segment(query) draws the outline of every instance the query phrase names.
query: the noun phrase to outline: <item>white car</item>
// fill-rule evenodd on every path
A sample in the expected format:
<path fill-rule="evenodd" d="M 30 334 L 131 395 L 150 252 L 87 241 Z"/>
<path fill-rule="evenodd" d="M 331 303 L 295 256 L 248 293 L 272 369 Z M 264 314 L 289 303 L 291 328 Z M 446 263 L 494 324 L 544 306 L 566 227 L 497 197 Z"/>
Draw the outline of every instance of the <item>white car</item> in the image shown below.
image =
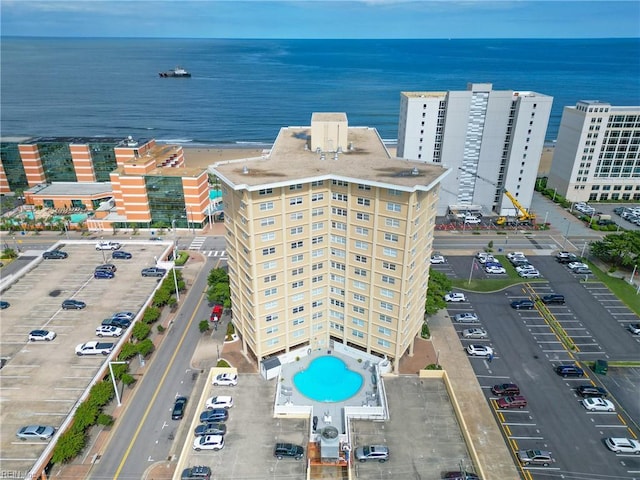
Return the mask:
<path fill-rule="evenodd" d="M 465 312 L 463 313 L 459 313 L 455 315 L 454 316 L 454 320 L 459 323 L 479 323 L 478 315 L 472 312 Z"/>
<path fill-rule="evenodd" d="M 56 333 L 52 331 L 44 330 L 34 330 L 29 333 L 29 341 L 33 342 L 38 341 L 50 341 L 56 338 Z"/>
<path fill-rule="evenodd" d="M 221 435 L 204 435 L 206 436 L 196 437 L 193 443 L 193 448 L 195 451 L 208 450 L 221 450 L 224 446 L 224 437 Z"/>
<path fill-rule="evenodd" d="M 631 323 L 633 324 L 629 324 L 627 328 L 632 334 L 636 335 L 640 335 L 640 323 Z"/>
<path fill-rule="evenodd" d="M 464 329 L 462 332 L 462 336 L 465 338 L 471 338 L 482 339 L 487 338 L 488 334 L 487 334 L 486 330 L 479 328 L 472 328 L 468 329 Z"/>
<path fill-rule="evenodd" d="M 484 264 L 490 262 L 497 262 L 497 260 L 491 255 L 485 255 L 487 256 L 482 256 L 478 258 L 478 261 L 482 264 Z"/>
<path fill-rule="evenodd" d="M 489 274 L 505 274 L 507 270 L 503 267 L 493 266 L 494 265 L 486 267 L 485 268 L 485 272 Z"/>
<path fill-rule="evenodd" d="M 120 249 L 122 245 L 121 244 L 117 242 L 107 241 L 102 241 L 97 243 L 95 249 L 99 251 L 100 250 L 116 250 Z"/>
<path fill-rule="evenodd" d="M 444 296 L 444 300 L 447 302 L 466 302 L 466 297 L 463 293 L 457 292 L 449 292 Z"/>
<path fill-rule="evenodd" d="M 481 219 L 477 217 L 473 216 L 467 216 L 466 218 L 465 216 L 464 223 L 467 224 L 473 224 L 471 225 L 479 224 L 481 223 Z"/>
<path fill-rule="evenodd" d="M 603 398 L 595 397 L 591 397 L 587 398 L 584 398 L 581 402 L 585 409 L 592 411 L 601 411 L 614 412 L 615 408 L 614 404 L 609 400 Z"/>
<path fill-rule="evenodd" d="M 217 375 L 212 381 L 212 385 L 229 386 L 236 386 L 238 381 L 238 376 L 235 374 L 226 373 L 222 373 Z"/>
<path fill-rule="evenodd" d="M 432 264 L 442 264 L 446 263 L 444 256 L 440 255 L 433 255 L 432 257 L 431 255 L 430 262 Z"/>
<path fill-rule="evenodd" d="M 525 278 L 540 278 L 541 276 L 540 272 L 537 270 L 524 270 L 526 271 L 518 272 L 518 273 L 520 277 Z"/>
<path fill-rule="evenodd" d="M 529 264 L 525 265 L 523 265 L 516 267 L 516 272 L 521 273 L 519 272 L 528 271 L 536 270 L 536 269 L 533 265 Z"/>
<path fill-rule="evenodd" d="M 231 396 L 216 396 L 209 398 L 206 402 L 206 409 L 223 408 L 228 409 L 233 406 L 233 400 Z"/>
<path fill-rule="evenodd" d="M 507 258 L 510 260 L 511 260 L 516 257 L 526 257 L 524 253 L 522 252 L 511 252 L 507 254 Z"/>
<path fill-rule="evenodd" d="M 567 267 L 571 270 L 573 270 L 583 268 L 587 269 L 590 267 L 586 264 L 581 262 L 572 262 L 567 265 Z"/>
<path fill-rule="evenodd" d="M 475 258 L 478 259 L 480 259 L 484 257 L 491 256 L 493 256 L 489 253 L 485 252 L 478 252 L 475 254 Z"/>
<path fill-rule="evenodd" d="M 119 337 L 122 335 L 123 329 L 119 327 L 113 326 L 100 325 L 100 326 L 96 328 L 95 334 L 99 337 Z"/>
<path fill-rule="evenodd" d="M 471 356 L 483 356 L 488 357 L 494 353 L 492 348 L 487 346 L 481 345 L 477 345 L 473 344 L 467 346 L 466 349 L 467 353 Z"/>
<path fill-rule="evenodd" d="M 640 441 L 630 438 L 615 437 L 611 438 L 605 438 L 605 445 L 612 451 L 616 453 L 628 453 L 633 454 L 640 455 Z"/>

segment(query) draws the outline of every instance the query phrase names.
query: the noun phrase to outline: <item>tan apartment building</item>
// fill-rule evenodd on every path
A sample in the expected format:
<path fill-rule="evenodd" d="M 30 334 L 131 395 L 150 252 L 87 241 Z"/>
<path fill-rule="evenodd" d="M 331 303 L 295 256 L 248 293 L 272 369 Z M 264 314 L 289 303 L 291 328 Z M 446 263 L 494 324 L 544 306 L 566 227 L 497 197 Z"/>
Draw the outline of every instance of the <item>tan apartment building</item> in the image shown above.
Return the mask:
<path fill-rule="evenodd" d="M 212 168 L 221 182 L 225 203 L 226 235 L 234 326 L 241 338 L 244 352 L 258 363 L 266 358 L 298 348 L 331 349 L 334 341 L 395 361 L 413 348 L 413 340 L 422 328 L 439 184 L 448 171 L 444 167 L 391 157 L 375 128 L 349 127 L 345 113 L 313 113 L 310 126 L 282 128 L 269 153 L 257 158 L 220 162 Z"/>

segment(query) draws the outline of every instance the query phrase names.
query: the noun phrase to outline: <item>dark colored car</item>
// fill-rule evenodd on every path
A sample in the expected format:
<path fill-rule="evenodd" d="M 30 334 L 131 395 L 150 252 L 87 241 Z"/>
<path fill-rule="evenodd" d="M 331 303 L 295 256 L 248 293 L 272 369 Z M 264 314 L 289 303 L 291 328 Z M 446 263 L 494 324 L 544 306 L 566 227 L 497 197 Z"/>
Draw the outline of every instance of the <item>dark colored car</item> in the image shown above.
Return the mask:
<path fill-rule="evenodd" d="M 124 318 L 119 318 L 111 317 L 113 318 L 104 319 L 101 324 L 101 325 L 106 326 L 113 326 L 125 329 L 129 327 L 131 323 L 132 322 Z"/>
<path fill-rule="evenodd" d="M 112 253 L 111 257 L 114 259 L 130 259 L 132 258 L 132 254 L 128 252 L 120 250 L 117 250 Z"/>
<path fill-rule="evenodd" d="M 43 259 L 65 259 L 68 257 L 68 253 L 60 250 L 53 250 L 51 251 L 47 251 L 42 254 Z"/>
<path fill-rule="evenodd" d="M 530 300 L 526 299 L 528 300 L 516 300 L 511 302 L 511 307 L 518 310 L 523 309 L 529 309 L 529 310 L 534 308 L 534 302 Z"/>
<path fill-rule="evenodd" d="M 194 436 L 215 435 L 225 435 L 227 430 L 226 424 L 222 423 L 204 423 L 197 426 L 194 431 Z"/>
<path fill-rule="evenodd" d="M 187 401 L 187 397 L 181 396 L 176 398 L 174 404 L 172 412 L 172 420 L 179 420 L 183 418 L 185 412 Z"/>
<path fill-rule="evenodd" d="M 491 390 L 494 395 L 504 396 L 509 395 L 520 395 L 520 390 L 517 384 L 511 383 L 504 383 L 498 384 L 493 386 Z"/>
<path fill-rule="evenodd" d="M 544 304 L 564 304 L 565 302 L 565 296 L 561 294 L 548 294 L 550 295 L 545 295 L 541 298 Z"/>
<path fill-rule="evenodd" d="M 181 480 L 210 480 L 211 476 L 211 468 L 207 466 L 195 466 L 184 469 L 181 475 Z"/>
<path fill-rule="evenodd" d="M 575 388 L 578 395 L 584 398 L 589 397 L 595 397 L 602 398 L 607 397 L 608 393 L 605 389 L 591 385 L 582 385 Z"/>
<path fill-rule="evenodd" d="M 112 272 L 110 273 L 114 273 L 118 270 L 117 269 L 116 265 L 112 264 L 102 264 L 96 267 L 95 267 L 94 271 L 102 270 Z"/>
<path fill-rule="evenodd" d="M 116 318 L 123 319 L 131 321 L 135 318 L 135 314 L 132 312 L 122 311 L 124 312 L 118 312 L 114 314 L 113 314 L 112 318 Z"/>
<path fill-rule="evenodd" d="M 10 307 L 10 303 L 5 301 L 0 301 L 0 309 L 6 309 Z"/>
<path fill-rule="evenodd" d="M 142 269 L 141 274 L 144 277 L 162 277 L 167 273 L 166 269 L 164 269 L 157 267 L 150 267 L 148 268 Z"/>
<path fill-rule="evenodd" d="M 228 410 L 222 408 L 216 409 L 206 410 L 201 413 L 199 419 L 201 423 L 205 423 L 224 422 L 227 420 L 229 415 Z"/>
<path fill-rule="evenodd" d="M 111 279 L 115 277 L 115 273 L 105 270 L 96 270 L 94 273 L 94 278 L 99 279 Z"/>
<path fill-rule="evenodd" d="M 525 397 L 518 395 L 513 396 L 508 396 L 501 398 L 497 400 L 497 406 L 501 409 L 523 408 L 527 406 L 527 401 Z"/>
<path fill-rule="evenodd" d="M 567 377 L 584 377 L 584 370 L 574 365 L 560 365 L 555 368 L 556 373 L 561 376 L 566 378 Z"/>
<path fill-rule="evenodd" d="M 444 474 L 443 478 L 449 480 L 481 480 L 476 474 L 466 472 L 456 471 L 451 471 Z"/>
<path fill-rule="evenodd" d="M 577 261 L 579 258 L 577 255 L 573 254 L 568 254 L 564 256 L 556 256 L 556 261 L 562 264 L 566 264 Z"/>
<path fill-rule="evenodd" d="M 86 307 L 86 303 L 85 302 L 73 299 L 67 299 L 62 302 L 62 308 L 66 310 L 69 309 L 82 309 Z"/>
<path fill-rule="evenodd" d="M 291 457 L 299 460 L 304 457 L 304 450 L 302 446 L 289 443 L 276 443 L 274 451 L 274 455 L 277 459 L 281 460 L 285 457 Z"/>

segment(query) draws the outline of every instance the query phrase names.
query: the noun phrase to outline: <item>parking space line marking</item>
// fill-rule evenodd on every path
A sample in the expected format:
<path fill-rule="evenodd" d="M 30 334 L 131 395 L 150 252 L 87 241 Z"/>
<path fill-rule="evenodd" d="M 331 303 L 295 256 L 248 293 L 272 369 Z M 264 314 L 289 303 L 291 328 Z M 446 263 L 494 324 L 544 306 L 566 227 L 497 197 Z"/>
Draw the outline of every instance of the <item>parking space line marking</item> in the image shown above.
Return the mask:
<path fill-rule="evenodd" d="M 625 425 L 595 425 L 595 427 L 600 428 L 627 428 L 627 426 Z M 603 412 L 601 413 L 605 413 L 607 412 Z"/>
<path fill-rule="evenodd" d="M 509 436 L 510 439 L 517 439 L 521 440 L 528 439 L 543 440 L 544 438 L 545 437 L 537 436 Z"/>

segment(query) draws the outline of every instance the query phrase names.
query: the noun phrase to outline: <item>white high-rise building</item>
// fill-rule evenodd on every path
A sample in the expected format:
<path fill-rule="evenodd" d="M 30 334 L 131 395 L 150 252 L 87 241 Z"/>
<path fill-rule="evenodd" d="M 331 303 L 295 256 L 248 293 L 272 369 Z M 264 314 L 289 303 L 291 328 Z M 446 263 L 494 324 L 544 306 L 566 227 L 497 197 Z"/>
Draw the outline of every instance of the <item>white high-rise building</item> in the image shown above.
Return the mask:
<path fill-rule="evenodd" d="M 564 108 L 551 168 L 549 174 L 547 186 L 571 201 L 622 200 L 640 200 L 640 106 L 613 106 L 605 102 L 588 100 L 578 102 L 575 107 L 569 106 Z"/>
<path fill-rule="evenodd" d="M 471 83 L 466 91 L 420 92 L 401 92 L 397 156 L 443 166 L 452 170 L 451 174 L 442 180 L 438 205 L 438 215 L 447 214 L 450 208 L 480 207 L 485 214 L 511 215 L 516 213 L 513 203 L 502 193 L 507 189 L 525 209 L 530 207 L 553 99 L 549 96 L 529 91 L 495 91 L 489 83 Z"/>

